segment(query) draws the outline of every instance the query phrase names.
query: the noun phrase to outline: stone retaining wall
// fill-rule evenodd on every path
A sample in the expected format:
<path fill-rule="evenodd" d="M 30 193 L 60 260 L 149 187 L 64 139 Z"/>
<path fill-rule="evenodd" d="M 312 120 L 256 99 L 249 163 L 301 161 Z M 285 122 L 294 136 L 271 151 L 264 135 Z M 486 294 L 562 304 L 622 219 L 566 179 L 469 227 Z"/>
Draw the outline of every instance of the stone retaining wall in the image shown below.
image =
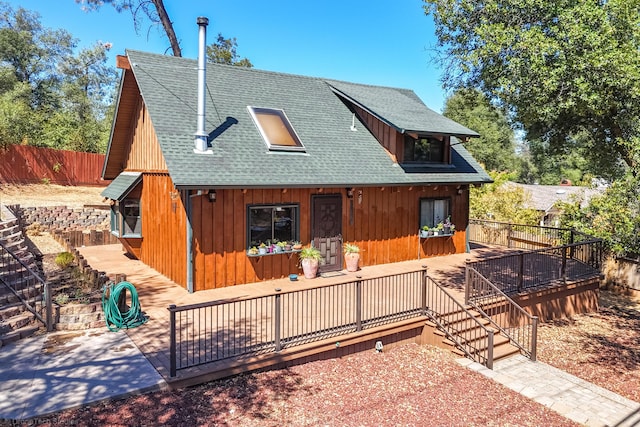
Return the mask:
<path fill-rule="evenodd" d="M 110 230 L 110 210 L 109 206 L 97 205 L 87 205 L 81 208 L 69 208 L 64 206 L 42 207 L 22 207 L 16 205 L 12 207 L 18 218 L 20 218 L 23 227 L 36 223 L 41 224 L 50 231 L 57 230 L 65 231 L 95 229 L 96 230 Z"/>

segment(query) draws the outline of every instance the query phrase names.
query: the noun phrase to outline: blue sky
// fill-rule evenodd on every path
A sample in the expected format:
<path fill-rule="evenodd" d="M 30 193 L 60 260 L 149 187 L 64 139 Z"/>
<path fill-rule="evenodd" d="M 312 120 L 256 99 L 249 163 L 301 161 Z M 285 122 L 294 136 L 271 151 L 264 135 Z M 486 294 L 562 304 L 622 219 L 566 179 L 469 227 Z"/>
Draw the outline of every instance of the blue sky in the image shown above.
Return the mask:
<path fill-rule="evenodd" d="M 197 58 L 197 16 L 207 16 L 209 20 L 207 43 L 212 43 L 219 32 L 225 37 L 237 39 L 239 55 L 250 59 L 255 68 L 274 71 L 343 80 L 360 83 L 399 87 L 413 89 L 430 108 L 440 112 L 446 95 L 441 88 L 441 71 L 432 59 L 436 40 L 432 18 L 424 14 L 421 0 L 328 0 L 317 2 L 294 0 L 273 0 L 269 2 L 254 0 L 165 0 L 165 6 L 180 40 L 184 57 Z M 169 44 L 161 29 L 150 28 L 146 20 L 137 35 L 134 29 L 131 14 L 127 11 L 119 14 L 110 6 L 103 6 L 98 12 L 83 12 L 80 5 L 73 0 L 8 0 L 14 8 L 21 7 L 38 12 L 45 27 L 67 29 L 84 47 L 99 41 L 113 43 L 112 58 L 128 49 L 170 54 Z"/>

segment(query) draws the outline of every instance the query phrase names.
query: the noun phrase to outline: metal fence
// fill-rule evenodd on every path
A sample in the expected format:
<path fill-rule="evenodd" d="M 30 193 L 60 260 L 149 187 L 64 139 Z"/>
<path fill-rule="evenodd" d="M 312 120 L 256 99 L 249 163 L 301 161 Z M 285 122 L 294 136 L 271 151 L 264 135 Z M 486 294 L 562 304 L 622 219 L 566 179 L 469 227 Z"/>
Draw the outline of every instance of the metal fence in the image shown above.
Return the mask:
<path fill-rule="evenodd" d="M 170 375 L 175 376 L 178 370 L 233 357 L 271 353 L 293 346 L 321 340 L 425 315 L 426 305 L 426 269 L 366 279 L 296 291 L 278 292 L 265 296 L 227 301 L 217 301 L 178 307 L 173 305 L 168 308 L 170 315 Z"/>
<path fill-rule="evenodd" d="M 53 330 L 53 323 L 51 293 L 50 288 L 46 281 L 42 278 L 28 266 L 13 252 L 0 241 L 0 281 L 9 292 L 7 299 L 10 300 L 14 298 L 21 302 L 34 316 L 46 326 L 48 331 Z"/>

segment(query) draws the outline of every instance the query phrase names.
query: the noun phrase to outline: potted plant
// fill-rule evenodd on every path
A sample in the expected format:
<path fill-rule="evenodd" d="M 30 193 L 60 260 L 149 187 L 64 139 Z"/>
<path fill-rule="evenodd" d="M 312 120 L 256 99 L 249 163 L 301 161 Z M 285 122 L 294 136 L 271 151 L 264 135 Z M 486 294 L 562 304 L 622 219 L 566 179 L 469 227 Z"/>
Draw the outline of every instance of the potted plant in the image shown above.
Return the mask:
<path fill-rule="evenodd" d="M 299 241 L 295 241 L 293 242 L 292 243 L 292 249 L 298 251 L 302 249 L 302 243 Z"/>
<path fill-rule="evenodd" d="M 285 250 L 286 242 L 278 241 L 275 245 L 275 252 L 282 252 Z"/>
<path fill-rule="evenodd" d="M 256 246 L 252 246 L 248 251 L 248 254 L 251 255 L 258 255 L 259 253 L 259 251 L 257 247 Z"/>
<path fill-rule="evenodd" d="M 354 272 L 358 270 L 358 265 L 360 257 L 360 249 L 357 245 L 353 244 L 346 243 L 344 246 L 345 259 L 346 267 L 347 271 Z"/>
<path fill-rule="evenodd" d="M 267 253 L 267 245 L 263 242 L 261 242 L 258 248 L 259 254 L 263 255 Z"/>
<path fill-rule="evenodd" d="M 428 237 L 429 227 L 425 225 L 419 230 L 420 236 L 421 238 L 425 238 Z"/>
<path fill-rule="evenodd" d="M 453 234 L 453 230 L 455 229 L 455 224 L 454 226 L 451 222 L 450 216 L 448 216 L 444 223 L 444 234 Z"/>
<path fill-rule="evenodd" d="M 287 241 L 283 242 L 284 244 L 284 250 L 287 251 L 287 252 L 292 250 L 292 246 L 291 242 L 285 242 Z"/>
<path fill-rule="evenodd" d="M 444 231 L 444 224 L 443 222 L 439 222 L 435 228 L 434 231 L 434 236 L 442 235 Z"/>
<path fill-rule="evenodd" d="M 302 248 L 299 254 L 300 264 L 302 267 L 305 278 L 311 279 L 317 276 L 318 267 L 322 257 L 320 250 L 314 247 L 310 246 L 308 247 Z"/>

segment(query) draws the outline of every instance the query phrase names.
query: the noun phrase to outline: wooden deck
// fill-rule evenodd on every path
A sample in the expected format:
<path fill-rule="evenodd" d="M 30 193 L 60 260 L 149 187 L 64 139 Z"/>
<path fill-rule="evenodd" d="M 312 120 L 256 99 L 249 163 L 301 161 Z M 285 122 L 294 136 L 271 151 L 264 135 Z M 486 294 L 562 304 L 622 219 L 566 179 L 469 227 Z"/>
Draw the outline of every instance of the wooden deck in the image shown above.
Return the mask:
<path fill-rule="evenodd" d="M 169 384 L 176 387 L 199 383 L 222 376 L 216 373 L 223 371 L 227 374 L 239 372 L 249 366 L 253 369 L 285 362 L 288 357 L 302 357 L 325 351 L 328 344 L 322 342 L 299 346 L 283 352 L 262 357 L 246 358 L 242 369 L 238 365 L 238 360 L 225 360 L 179 371 L 177 377 L 169 377 L 169 304 L 183 305 L 222 300 L 261 296 L 273 293 L 279 287 L 283 292 L 344 282 L 353 281 L 357 275 L 366 278 L 417 270 L 426 264 L 430 276 L 443 285 L 447 286 L 453 295 L 464 301 L 464 260 L 488 257 L 506 253 L 510 249 L 494 247 L 482 247 L 469 253 L 366 267 L 355 273 L 343 271 L 336 275 L 308 280 L 301 275 L 297 283 L 286 279 L 274 280 L 190 293 L 153 269 L 139 261 L 131 259 L 122 251 L 121 245 L 112 245 L 78 248 L 92 268 L 102 271 L 113 277 L 117 274 L 125 274 L 128 280 L 136 287 L 142 309 L 149 319 L 146 324 L 126 332 Z M 406 321 L 388 326 L 367 330 L 366 334 L 340 337 L 340 341 L 345 344 L 374 338 L 390 332 L 399 333 L 416 327 L 416 321 Z"/>

